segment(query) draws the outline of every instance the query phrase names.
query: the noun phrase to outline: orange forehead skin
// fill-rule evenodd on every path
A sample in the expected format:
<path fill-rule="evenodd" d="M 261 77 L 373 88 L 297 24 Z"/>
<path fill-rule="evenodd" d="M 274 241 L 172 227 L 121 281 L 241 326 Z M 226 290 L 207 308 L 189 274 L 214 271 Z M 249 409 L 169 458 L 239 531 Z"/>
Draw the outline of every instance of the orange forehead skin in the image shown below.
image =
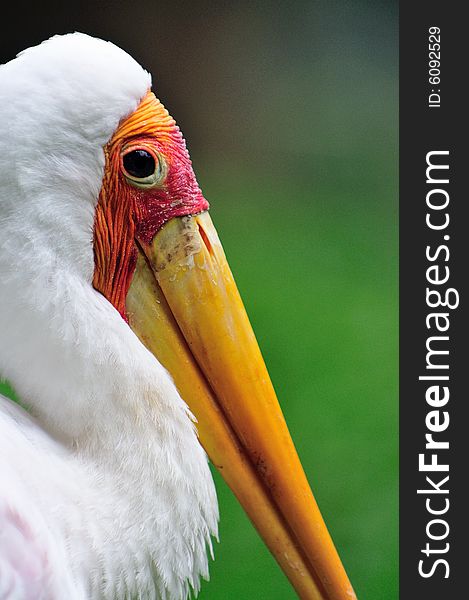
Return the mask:
<path fill-rule="evenodd" d="M 93 281 L 93 286 L 106 297 L 126 319 L 125 301 L 135 267 L 137 254 L 136 240 L 143 244 L 149 244 L 162 226 L 173 217 L 200 213 L 209 207 L 198 186 L 184 139 L 174 120 L 152 92 L 148 91 L 135 111 L 123 120 L 104 149 L 105 163 L 104 175 L 95 215 L 94 236 L 95 267 Z M 165 177 L 159 186 L 148 189 L 137 188 L 124 177 L 121 166 L 121 152 L 130 143 L 134 148 L 142 144 L 146 147 L 150 146 L 165 163 Z"/>
<path fill-rule="evenodd" d="M 173 118 L 169 114 L 161 102 L 155 97 L 154 93 L 149 90 L 144 97 L 136 110 L 121 122 L 107 146 L 111 149 L 123 142 L 130 140 L 135 137 L 148 135 L 155 136 L 162 143 L 170 144 L 173 139 L 178 137 L 177 132 L 182 137 Z"/>

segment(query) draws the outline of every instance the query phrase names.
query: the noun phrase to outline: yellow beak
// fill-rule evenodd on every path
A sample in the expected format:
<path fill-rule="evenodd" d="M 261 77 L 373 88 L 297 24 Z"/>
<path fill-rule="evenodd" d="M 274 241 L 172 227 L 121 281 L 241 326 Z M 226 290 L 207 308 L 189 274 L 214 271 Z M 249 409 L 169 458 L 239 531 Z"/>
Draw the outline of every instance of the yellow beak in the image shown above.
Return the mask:
<path fill-rule="evenodd" d="M 139 242 L 140 251 L 135 272 L 126 302 L 130 325 L 142 341 L 171 374 L 180 393 L 196 417 L 199 438 L 208 455 L 234 493 L 300 597 L 306 600 L 352 600 L 355 595 L 317 506 L 292 441 L 258 346 L 219 240 L 208 213 L 197 216 L 174 218 L 163 227 L 149 245 Z"/>

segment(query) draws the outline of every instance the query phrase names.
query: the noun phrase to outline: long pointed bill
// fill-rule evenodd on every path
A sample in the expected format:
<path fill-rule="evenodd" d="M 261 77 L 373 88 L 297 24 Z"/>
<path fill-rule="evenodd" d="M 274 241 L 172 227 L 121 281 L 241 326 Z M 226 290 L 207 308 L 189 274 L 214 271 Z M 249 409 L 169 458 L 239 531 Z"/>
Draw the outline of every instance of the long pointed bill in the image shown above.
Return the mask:
<path fill-rule="evenodd" d="M 126 301 L 130 325 L 148 348 L 170 372 L 181 394 L 198 420 L 197 426 L 200 440 L 212 461 L 234 493 L 301 598 L 315 600 L 352 600 L 355 595 L 332 542 L 311 491 L 289 433 L 259 349 L 219 240 L 208 213 L 190 217 L 174 218 L 161 229 L 150 245 L 142 243 L 133 280 Z"/>

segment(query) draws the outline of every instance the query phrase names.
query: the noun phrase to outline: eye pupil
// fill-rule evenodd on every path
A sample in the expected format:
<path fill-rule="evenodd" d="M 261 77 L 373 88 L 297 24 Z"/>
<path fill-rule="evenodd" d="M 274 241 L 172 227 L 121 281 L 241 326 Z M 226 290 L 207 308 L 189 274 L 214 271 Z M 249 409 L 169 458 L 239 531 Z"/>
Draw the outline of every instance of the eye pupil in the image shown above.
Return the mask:
<path fill-rule="evenodd" d="M 147 151 L 143 149 L 136 149 L 124 155 L 123 160 L 123 166 L 129 175 L 136 178 L 145 178 L 150 176 L 154 173 L 156 165 L 154 157 Z"/>

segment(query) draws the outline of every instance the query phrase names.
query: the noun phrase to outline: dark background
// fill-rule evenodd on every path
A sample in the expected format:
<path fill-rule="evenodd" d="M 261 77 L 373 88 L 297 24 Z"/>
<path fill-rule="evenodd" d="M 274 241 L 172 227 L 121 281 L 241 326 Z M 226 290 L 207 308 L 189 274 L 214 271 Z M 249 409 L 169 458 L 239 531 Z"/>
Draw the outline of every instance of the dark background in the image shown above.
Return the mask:
<path fill-rule="evenodd" d="M 415 3 L 401 3 L 400 52 L 400 251 L 401 255 L 400 284 L 400 339 L 400 456 L 400 596 L 401 600 L 458 598 L 467 581 L 467 540 L 469 536 L 469 522 L 467 516 L 467 424 L 469 420 L 467 397 L 468 267 L 467 196 L 467 100 L 461 92 L 461 64 L 465 57 L 463 50 L 466 26 L 462 5 L 431 0 L 425 4 L 425 12 Z M 427 463 L 434 452 L 425 448 L 429 431 L 425 418 L 432 408 L 425 400 L 425 391 L 436 382 L 418 380 L 419 375 L 448 376 L 450 382 L 437 382 L 449 388 L 449 402 L 440 411 L 448 411 L 449 427 L 432 438 L 449 442 L 449 449 L 436 452 L 439 464 L 449 464 L 449 472 L 419 472 L 418 455 L 425 452 Z M 447 150 L 450 154 L 438 163 L 450 165 L 442 179 L 450 179 L 448 184 L 426 184 L 426 154 L 433 150 Z M 429 27 L 440 28 L 440 84 L 430 84 Z M 461 305 L 455 309 L 428 307 L 426 300 L 426 287 L 444 294 L 450 287 L 458 290 Z M 447 335 L 449 339 L 440 343 L 440 349 L 448 350 L 450 354 L 432 358 L 432 364 L 449 365 L 449 370 L 427 369 L 427 339 Z M 438 215 L 427 207 L 426 194 L 435 189 L 444 189 L 450 196 L 449 206 Z M 427 314 L 448 313 L 450 326 L 447 332 L 437 332 L 431 318 L 429 329 L 426 323 Z M 427 269 L 437 263 L 441 274 L 449 268 L 449 281 L 442 285 L 432 285 Z M 437 485 L 443 478 L 448 475 L 450 480 L 439 488 L 449 490 L 449 495 L 416 494 L 416 490 L 432 489 L 427 476 Z M 449 247 L 449 260 L 429 261 L 426 256 L 427 246 L 430 254 L 443 243 Z M 425 224 L 428 212 L 433 222 L 448 212 L 449 224 L 445 230 L 432 230 Z M 428 96 L 434 88 L 440 90 L 441 104 L 439 108 L 428 108 Z M 449 523 L 449 534 L 443 538 L 444 525 L 435 523 L 427 531 L 442 540 L 432 540 L 426 532 L 430 522 L 439 518 Z M 440 515 L 430 514 L 426 506 L 427 499 L 431 510 L 442 510 L 444 497 L 449 500 L 449 511 Z M 423 578 L 418 572 L 419 560 L 423 560 L 422 571 L 427 574 L 434 570 L 432 577 Z M 449 567 L 449 577 L 445 578 L 446 568 L 438 559 L 447 560 Z M 428 545 L 430 555 L 424 555 Z M 430 346 L 435 349 L 435 339 Z"/>
<path fill-rule="evenodd" d="M 212 206 L 212 213 L 253 324 L 300 455 L 325 518 L 360 599 L 397 598 L 397 153 L 398 81 L 397 6 L 395 2 L 336 1 L 284 2 L 193 2 L 152 0 L 138 2 L 14 3 L 15 22 L 3 17 L 0 26 L 0 63 L 12 59 L 17 52 L 54 34 L 78 30 L 110 40 L 128 51 L 153 74 L 153 88 L 183 129 L 202 189 Z M 283 600 L 296 597 L 221 479 L 216 475 L 221 511 L 221 539 L 211 571 L 211 582 L 203 586 L 200 599 L 233 599 Z"/>

